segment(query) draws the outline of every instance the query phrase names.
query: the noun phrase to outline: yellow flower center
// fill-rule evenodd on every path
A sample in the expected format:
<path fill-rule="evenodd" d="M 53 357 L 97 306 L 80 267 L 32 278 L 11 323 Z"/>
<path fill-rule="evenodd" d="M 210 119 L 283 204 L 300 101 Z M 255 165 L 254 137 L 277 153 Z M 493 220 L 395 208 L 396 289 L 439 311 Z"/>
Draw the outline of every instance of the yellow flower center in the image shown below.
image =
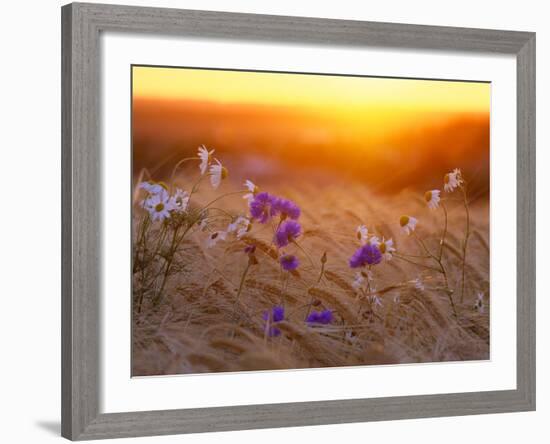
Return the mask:
<path fill-rule="evenodd" d="M 226 179 L 228 176 L 228 170 L 224 167 L 222 167 L 221 170 L 221 179 Z"/>
<path fill-rule="evenodd" d="M 406 226 L 409 222 L 409 216 L 401 216 L 400 220 L 400 224 L 402 227 Z"/>
<path fill-rule="evenodd" d="M 164 208 L 165 207 L 163 203 L 159 203 L 155 206 L 155 210 L 158 212 L 161 212 Z"/>
<path fill-rule="evenodd" d="M 427 191 L 424 196 L 426 201 L 429 202 L 431 201 L 432 197 L 432 193 L 431 191 Z"/>
<path fill-rule="evenodd" d="M 449 183 L 450 179 L 449 173 L 448 175 L 447 173 L 444 177 L 444 183 L 447 184 Z"/>
<path fill-rule="evenodd" d="M 253 192 L 252 190 L 253 195 L 255 195 L 259 192 L 259 188 L 258 186 L 254 186 Z"/>
<path fill-rule="evenodd" d="M 383 242 L 379 244 L 379 249 L 382 254 L 384 254 L 386 251 L 386 246 L 385 242 Z"/>

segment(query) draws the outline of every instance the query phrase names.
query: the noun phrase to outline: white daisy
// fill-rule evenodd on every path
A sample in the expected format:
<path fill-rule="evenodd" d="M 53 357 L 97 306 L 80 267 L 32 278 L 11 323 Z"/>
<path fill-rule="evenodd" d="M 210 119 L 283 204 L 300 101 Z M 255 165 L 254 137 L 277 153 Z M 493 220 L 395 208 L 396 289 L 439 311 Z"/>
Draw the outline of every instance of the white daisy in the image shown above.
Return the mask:
<path fill-rule="evenodd" d="M 420 278 L 416 278 L 416 279 L 412 281 L 413 284 L 415 288 L 421 291 L 424 291 L 425 289 L 425 287 L 423 283 Z"/>
<path fill-rule="evenodd" d="M 356 230 L 356 234 L 358 239 L 361 243 L 363 245 L 367 243 L 368 239 L 368 230 L 366 226 L 364 225 L 359 225 Z"/>
<path fill-rule="evenodd" d="M 201 161 L 200 164 L 200 171 L 203 176 L 206 172 L 212 158 L 212 154 L 213 154 L 215 150 L 213 150 L 209 151 L 204 145 L 202 145 L 198 148 L 198 152 L 197 154 Z"/>
<path fill-rule="evenodd" d="M 352 286 L 355 290 L 359 290 L 363 285 L 365 280 L 364 276 L 359 272 L 357 272 L 355 276 L 355 278 L 352 284 Z"/>
<path fill-rule="evenodd" d="M 476 302 L 475 300 L 474 306 L 474 310 L 478 311 L 481 314 L 483 314 L 485 309 L 484 302 L 484 294 L 481 292 L 480 291 L 477 295 Z"/>
<path fill-rule="evenodd" d="M 418 221 L 417 219 L 411 216 L 403 215 L 405 216 L 401 216 L 400 221 L 400 225 L 405 234 L 409 235 L 414 231 Z"/>
<path fill-rule="evenodd" d="M 153 221 L 157 220 L 162 221 L 170 217 L 170 211 L 174 209 L 172 205 L 171 201 L 167 193 L 160 193 L 152 196 L 145 200 L 143 206 L 149 213 Z"/>
<path fill-rule="evenodd" d="M 357 341 L 357 336 L 351 331 L 347 331 L 345 334 L 345 339 L 352 345 L 354 345 Z"/>
<path fill-rule="evenodd" d="M 200 221 L 199 225 L 199 229 L 202 231 L 205 231 L 208 225 L 208 221 L 207 217 L 205 217 Z"/>
<path fill-rule="evenodd" d="M 220 240 L 225 240 L 228 234 L 224 231 L 216 231 L 209 235 L 206 244 L 207 247 L 210 248 L 214 247 Z"/>
<path fill-rule="evenodd" d="M 436 209 L 439 205 L 441 199 L 440 196 L 440 190 L 430 190 L 426 192 L 424 196 L 428 206 L 431 209 Z"/>
<path fill-rule="evenodd" d="M 217 189 L 220 185 L 223 179 L 227 178 L 228 174 L 227 169 L 215 158 L 216 164 L 211 165 L 209 170 L 210 178 L 211 183 L 214 189 Z"/>
<path fill-rule="evenodd" d="M 251 228 L 251 224 L 249 219 L 240 215 L 236 220 L 228 225 L 226 232 L 231 233 L 235 232 L 237 239 L 241 239 Z"/>
<path fill-rule="evenodd" d="M 181 213 L 185 212 L 187 209 L 190 197 L 189 193 L 178 188 L 174 194 L 170 199 L 171 204 L 175 212 Z"/>
<path fill-rule="evenodd" d="M 378 247 L 380 244 L 380 240 L 378 237 L 378 236 L 373 235 L 372 237 L 371 235 L 367 242 L 368 243 L 374 246 Z"/>
<path fill-rule="evenodd" d="M 154 182 L 152 181 L 145 181 L 147 182 L 142 182 L 139 184 L 139 188 L 144 190 L 150 195 L 164 194 L 168 192 L 166 188 L 163 184 Z"/>
<path fill-rule="evenodd" d="M 377 246 L 384 257 L 387 261 L 391 260 L 393 256 L 393 254 L 396 250 L 393 245 L 393 241 L 391 238 L 387 240 L 386 241 L 383 237 L 382 240 Z"/>
<path fill-rule="evenodd" d="M 444 176 L 444 190 L 447 192 L 451 192 L 463 183 L 462 175 L 461 174 L 461 169 L 456 168 L 451 172 Z"/>
<path fill-rule="evenodd" d="M 376 294 L 372 295 L 369 295 L 368 298 L 369 302 L 374 306 L 378 306 L 382 307 L 382 305 L 383 305 L 380 297 Z M 375 291 L 374 288 L 373 291 Z"/>
<path fill-rule="evenodd" d="M 250 203 L 253 199 L 255 195 L 259 192 L 259 187 L 249 180 L 246 180 L 244 183 L 245 188 L 250 192 L 246 194 L 242 197 L 245 199 Z"/>

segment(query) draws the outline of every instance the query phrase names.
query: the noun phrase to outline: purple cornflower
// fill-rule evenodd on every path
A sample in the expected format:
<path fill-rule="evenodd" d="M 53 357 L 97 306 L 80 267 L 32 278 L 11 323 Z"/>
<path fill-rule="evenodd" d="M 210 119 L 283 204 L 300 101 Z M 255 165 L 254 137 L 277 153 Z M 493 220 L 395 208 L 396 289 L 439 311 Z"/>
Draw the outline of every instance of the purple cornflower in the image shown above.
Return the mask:
<path fill-rule="evenodd" d="M 275 244 L 280 248 L 286 246 L 300 236 L 301 232 L 301 225 L 297 222 L 293 220 L 288 220 L 281 223 L 275 234 L 274 239 Z"/>
<path fill-rule="evenodd" d="M 359 248 L 352 256 L 349 261 L 349 266 L 352 268 L 357 268 L 362 267 L 366 265 L 375 265 L 381 262 L 382 258 L 382 254 L 377 246 L 369 243 L 367 243 Z"/>
<path fill-rule="evenodd" d="M 329 310 L 323 310 L 321 311 L 315 311 L 311 312 L 307 318 L 307 322 L 311 324 L 329 324 L 332 322 L 333 316 L 331 311 Z"/>
<path fill-rule="evenodd" d="M 296 269 L 299 265 L 299 261 L 297 257 L 293 255 L 287 254 L 283 254 L 280 259 L 280 263 L 283 269 L 287 271 L 291 271 Z"/>
<path fill-rule="evenodd" d="M 256 194 L 249 204 L 249 208 L 250 214 L 254 219 L 258 220 L 262 224 L 267 222 L 271 219 L 272 215 L 272 208 L 275 198 L 266 192 L 263 192 Z"/>
<path fill-rule="evenodd" d="M 280 329 L 273 325 L 284 320 L 284 307 L 280 306 L 274 306 L 271 311 L 271 314 L 269 311 L 265 311 L 262 316 L 262 318 L 266 323 L 267 334 L 271 337 L 275 336 L 279 336 L 281 333 Z"/>
<path fill-rule="evenodd" d="M 282 198 L 274 198 L 272 206 L 272 215 L 274 216 L 280 214 L 282 221 L 288 218 L 296 220 L 298 219 L 301 213 L 300 207 L 297 204 L 290 200 Z"/>

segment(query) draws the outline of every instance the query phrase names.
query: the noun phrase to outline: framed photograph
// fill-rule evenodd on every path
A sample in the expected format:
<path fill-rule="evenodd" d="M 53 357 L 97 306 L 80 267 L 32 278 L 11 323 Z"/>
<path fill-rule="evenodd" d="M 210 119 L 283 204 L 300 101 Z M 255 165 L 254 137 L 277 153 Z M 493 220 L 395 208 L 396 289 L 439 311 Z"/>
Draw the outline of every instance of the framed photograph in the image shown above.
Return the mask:
<path fill-rule="evenodd" d="M 535 33 L 75 3 L 62 7 L 63 147 L 62 435 L 76 440 L 535 410 Z"/>

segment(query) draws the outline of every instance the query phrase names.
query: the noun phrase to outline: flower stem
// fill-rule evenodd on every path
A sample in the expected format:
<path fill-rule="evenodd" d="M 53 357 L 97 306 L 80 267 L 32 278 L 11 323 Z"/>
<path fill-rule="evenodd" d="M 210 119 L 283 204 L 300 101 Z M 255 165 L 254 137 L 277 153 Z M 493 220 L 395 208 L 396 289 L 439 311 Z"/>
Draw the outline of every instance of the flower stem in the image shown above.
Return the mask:
<path fill-rule="evenodd" d="M 239 286 L 238 291 L 236 296 L 236 300 L 235 305 L 238 304 L 240 296 L 242 292 L 244 285 L 245 279 L 249 270 L 251 265 L 250 261 L 248 261 L 247 265 L 241 277 Z"/>
<path fill-rule="evenodd" d="M 179 166 L 188 161 L 195 160 L 200 160 L 200 158 L 196 157 L 188 157 L 190 158 L 185 158 L 177 162 L 172 171 L 172 172 L 170 180 L 170 191 L 172 191 L 173 183 L 175 175 L 176 172 L 179 167 Z"/>
<path fill-rule="evenodd" d="M 443 251 L 448 228 L 448 214 L 447 209 L 444 203 L 442 201 L 441 203 L 441 208 L 443 209 L 444 213 L 444 228 L 440 242 L 440 247 L 438 256 L 440 261 L 442 259 Z"/>
<path fill-rule="evenodd" d="M 402 260 L 414 265 L 422 267 L 435 271 L 440 272 L 440 268 L 436 268 L 429 265 L 427 265 L 413 261 L 399 254 L 395 253 L 392 256 Z"/>
<path fill-rule="evenodd" d="M 304 254 L 307 258 L 311 264 L 314 269 L 315 267 L 315 265 L 312 259 L 305 249 L 295 240 L 293 240 L 292 243 L 298 247 Z"/>
<path fill-rule="evenodd" d="M 214 199 L 204 206 L 201 211 L 205 210 L 211 206 L 214 203 L 225 197 L 232 195 L 241 194 L 247 192 L 247 190 L 241 190 L 239 191 L 231 192 L 223 194 Z"/>
<path fill-rule="evenodd" d="M 456 309 L 452 295 L 452 290 L 450 289 L 446 270 L 440 257 L 438 257 L 431 253 L 425 244 L 415 232 L 412 232 L 419 243 L 423 248 L 427 254 L 433 258 L 435 262 L 439 265 L 439 271 L 443 276 L 445 284 L 446 292 L 448 296 L 451 307 L 455 317 L 458 317 Z"/>
<path fill-rule="evenodd" d="M 461 291 L 461 298 L 460 300 L 462 304 L 464 300 L 465 280 L 466 256 L 467 252 L 467 247 L 468 241 L 470 234 L 470 218 L 469 205 L 467 197 L 466 189 L 466 185 L 465 181 L 461 188 L 463 196 L 463 201 L 466 214 L 466 221 L 465 236 L 463 244 L 463 257 L 462 268 Z"/>

